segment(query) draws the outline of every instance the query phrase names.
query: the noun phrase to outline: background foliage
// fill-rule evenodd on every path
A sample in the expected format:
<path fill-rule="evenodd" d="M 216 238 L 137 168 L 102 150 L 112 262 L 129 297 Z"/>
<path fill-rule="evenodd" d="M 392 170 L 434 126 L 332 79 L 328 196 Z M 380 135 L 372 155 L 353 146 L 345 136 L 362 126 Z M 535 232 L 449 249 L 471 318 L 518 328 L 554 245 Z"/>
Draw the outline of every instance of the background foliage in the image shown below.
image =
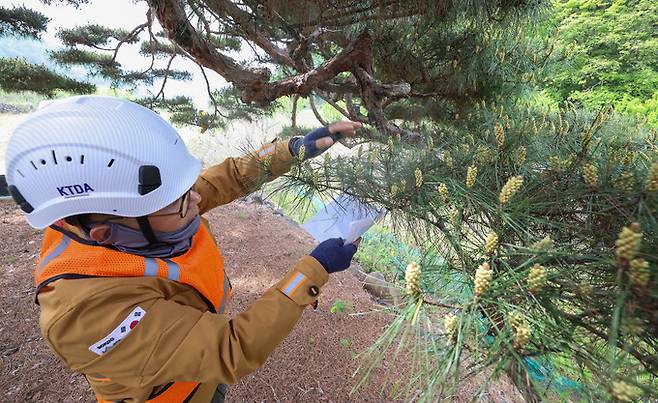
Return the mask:
<path fill-rule="evenodd" d="M 545 34 L 550 36 L 563 59 L 550 65 L 541 85 L 550 96 L 559 102 L 567 100 L 590 109 L 596 109 L 606 105 L 613 105 L 619 111 L 632 114 L 648 121 L 654 127 L 658 126 L 658 53 L 658 37 L 656 33 L 658 25 L 658 3 L 650 0 L 631 1 L 605 0 L 569 1 L 554 1 L 554 12 Z"/>

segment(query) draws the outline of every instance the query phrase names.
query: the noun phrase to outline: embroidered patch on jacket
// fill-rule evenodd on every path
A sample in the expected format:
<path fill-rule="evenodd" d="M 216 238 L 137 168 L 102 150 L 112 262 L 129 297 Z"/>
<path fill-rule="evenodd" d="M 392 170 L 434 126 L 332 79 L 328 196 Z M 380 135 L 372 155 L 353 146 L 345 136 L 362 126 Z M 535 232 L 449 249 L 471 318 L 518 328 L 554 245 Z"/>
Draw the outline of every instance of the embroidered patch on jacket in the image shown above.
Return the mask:
<path fill-rule="evenodd" d="M 112 332 L 97 342 L 89 346 L 89 350 L 98 355 L 102 355 L 109 351 L 122 340 L 126 337 L 145 315 L 146 312 L 141 307 L 136 307 Z"/>

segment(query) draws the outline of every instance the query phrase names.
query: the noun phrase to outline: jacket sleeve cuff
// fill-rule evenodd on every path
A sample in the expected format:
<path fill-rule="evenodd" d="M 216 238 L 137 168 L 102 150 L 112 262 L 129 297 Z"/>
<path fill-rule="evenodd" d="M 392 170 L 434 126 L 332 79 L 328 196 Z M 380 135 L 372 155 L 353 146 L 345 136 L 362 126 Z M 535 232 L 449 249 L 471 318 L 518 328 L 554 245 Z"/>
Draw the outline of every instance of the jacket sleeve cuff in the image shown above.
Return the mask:
<path fill-rule="evenodd" d="M 299 260 L 295 268 L 286 275 L 275 287 L 282 293 L 300 306 L 314 305 L 317 301 L 320 293 L 320 288 L 325 285 L 328 280 L 329 275 L 320 263 L 314 258 L 310 256 L 306 256 Z"/>
<path fill-rule="evenodd" d="M 269 167 L 269 172 L 273 177 L 277 177 L 289 171 L 295 159 L 295 158 L 291 153 L 289 149 L 289 143 L 292 139 L 281 141 L 276 139 L 271 143 L 269 143 L 260 148 L 256 153 L 257 157 Z"/>

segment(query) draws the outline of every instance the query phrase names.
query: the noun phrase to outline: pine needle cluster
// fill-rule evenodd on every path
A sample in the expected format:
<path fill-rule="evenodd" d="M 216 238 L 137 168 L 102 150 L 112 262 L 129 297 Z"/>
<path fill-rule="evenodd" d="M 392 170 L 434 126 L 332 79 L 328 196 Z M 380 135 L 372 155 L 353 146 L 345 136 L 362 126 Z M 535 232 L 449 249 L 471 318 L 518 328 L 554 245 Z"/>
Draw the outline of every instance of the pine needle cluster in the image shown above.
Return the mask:
<path fill-rule="evenodd" d="M 476 127 L 462 121 L 459 126 L 437 126 L 433 151 L 396 140 L 392 153 L 380 152 L 369 161 L 356 155 L 336 158 L 326 167 L 314 168 L 321 181 L 306 172 L 295 179 L 295 193 L 315 191 L 341 192 L 347 190 L 359 199 L 386 207 L 395 233 L 419 247 L 427 257 L 416 266 L 403 261 L 400 269 L 409 304 L 399 312 L 409 325 L 422 329 L 445 328 L 437 337 L 446 342 L 418 348 L 429 353 L 435 366 L 424 369 L 415 386 L 449 384 L 460 370 L 453 351 L 481 351 L 481 366 L 505 371 L 526 398 L 546 398 L 551 392 L 534 378 L 525 358 L 542 360 L 550 376 L 583 379 L 579 372 L 584 370 L 590 380 L 585 392 L 594 400 L 610 399 L 610 385 L 622 377 L 640 397 L 657 393 L 650 374 L 658 370 L 655 360 L 658 344 L 651 335 L 658 333 L 658 318 L 652 313 L 658 310 L 658 221 L 655 214 L 658 199 L 651 188 L 657 156 L 645 138 L 644 128 L 632 133 L 624 120 L 613 115 L 590 114 L 567 107 L 561 113 L 563 131 L 558 134 L 560 123 L 554 114 L 524 108 L 488 104 L 471 112 L 471 120 L 497 122 L 504 131 L 504 148 L 493 163 L 473 165 L 482 149 L 497 150 L 499 139 L 484 130 L 479 137 Z M 587 150 L 582 149 L 580 133 L 592 127 Z M 451 309 L 438 317 L 430 308 L 437 302 Z M 609 158 L 624 150 L 633 154 L 631 158 Z M 420 265 L 423 269 L 423 293 L 419 291 Z M 606 351 L 617 351 L 612 362 Z M 443 392 L 426 390 L 429 397 Z M 629 135 L 636 140 L 629 146 Z M 435 368 L 450 368 L 438 373 Z"/>

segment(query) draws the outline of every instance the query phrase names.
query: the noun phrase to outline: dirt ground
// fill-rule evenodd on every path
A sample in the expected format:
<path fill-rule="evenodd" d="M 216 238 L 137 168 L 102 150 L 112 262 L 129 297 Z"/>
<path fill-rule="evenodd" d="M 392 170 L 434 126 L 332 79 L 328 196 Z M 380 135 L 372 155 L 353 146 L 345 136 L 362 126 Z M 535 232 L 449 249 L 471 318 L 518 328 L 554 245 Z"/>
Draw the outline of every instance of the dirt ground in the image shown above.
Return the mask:
<path fill-rule="evenodd" d="M 295 329 L 260 369 L 230 387 L 227 401 L 258 402 L 311 402 L 322 401 L 345 402 L 374 402 L 395 401 L 390 395 L 390 386 L 404 377 L 405 368 L 385 364 L 374 372 L 369 385 L 350 396 L 354 380 L 351 376 L 359 364 L 352 356 L 371 345 L 391 320 L 386 316 L 373 313 L 358 315 L 353 314 L 373 311 L 380 308 L 351 272 L 334 274 L 324 290 L 318 310 L 307 309 Z M 40 246 L 41 233 L 29 227 L 11 201 L 2 200 L 0 204 L 0 232 L 2 239 L 0 246 L 0 359 L 2 363 L 0 374 L 0 402 L 44 401 L 56 402 L 93 401 L 93 396 L 83 377 L 70 372 L 50 353 L 38 331 L 38 308 L 33 302 L 32 274 Z M 235 290 L 227 314 L 236 314 L 244 309 L 291 268 L 296 260 L 312 250 L 314 243 L 310 236 L 294 224 L 263 206 L 238 202 L 219 208 L 206 215 L 219 242 L 226 260 L 226 268 Z M 476 400 L 495 401 L 511 401 L 505 396 L 513 396 L 508 384 L 494 390 L 490 389 Z M 351 308 L 342 313 L 331 313 L 330 308 L 336 299 L 350 302 Z M 460 401 L 469 400 L 479 381 L 474 379 L 472 387 L 460 388 L 460 395 L 453 398 Z"/>

